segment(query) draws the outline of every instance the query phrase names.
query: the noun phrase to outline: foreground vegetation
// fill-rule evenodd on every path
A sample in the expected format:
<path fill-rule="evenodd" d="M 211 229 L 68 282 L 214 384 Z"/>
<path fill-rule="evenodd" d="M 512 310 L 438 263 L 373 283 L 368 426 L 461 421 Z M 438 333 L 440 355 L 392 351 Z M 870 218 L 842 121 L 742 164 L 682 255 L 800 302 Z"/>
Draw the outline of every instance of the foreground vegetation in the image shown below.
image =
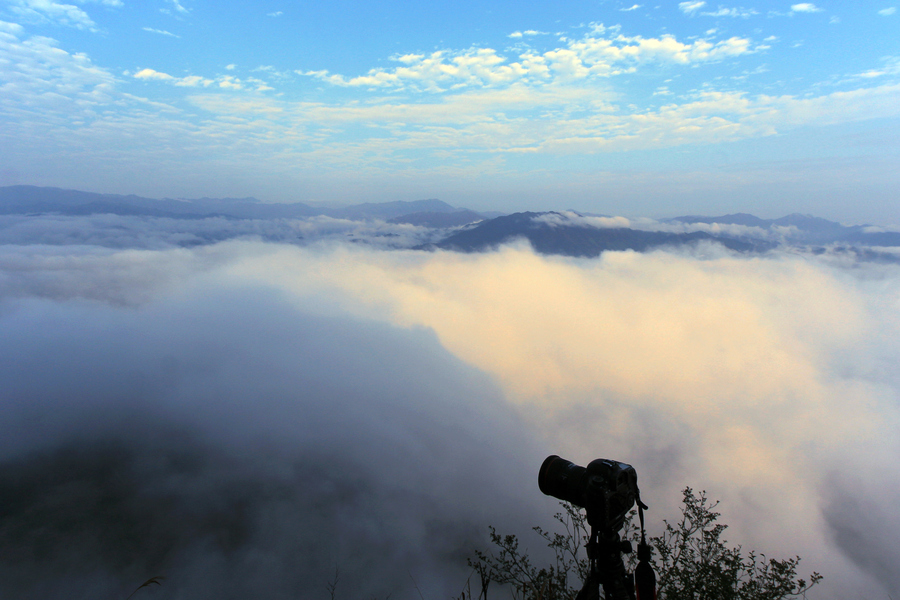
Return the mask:
<path fill-rule="evenodd" d="M 690 488 L 684 488 L 681 520 L 673 523 L 666 521 L 664 534 L 648 539 L 653 551 L 653 567 L 656 573 L 659 600 L 781 600 L 789 598 L 806 598 L 806 592 L 822 580 L 822 575 L 813 571 L 807 580 L 797 576 L 800 558 L 772 559 L 752 551 L 745 553 L 741 546 L 730 547 L 722 536 L 728 526 L 717 522 L 720 514 L 714 511 L 718 503 L 709 501 L 705 492 L 696 493 Z M 535 566 L 526 551 L 521 550 L 516 535 L 501 535 L 490 527 L 490 536 L 494 549 L 487 553 L 479 551 L 469 561 L 480 581 L 479 599 L 486 600 L 492 582 L 508 591 L 514 600 L 574 600 L 589 570 L 585 549 L 589 534 L 584 515 L 570 504 L 562 503 L 564 511 L 554 516 L 563 528 L 563 533 L 550 533 L 539 527 L 533 528 L 547 543 L 555 558 L 549 566 Z M 630 540 L 636 548 L 640 533 L 630 519 L 622 531 L 622 538 Z M 638 561 L 633 553 L 625 557 L 630 572 Z M 460 600 L 471 600 L 474 594 L 468 585 Z"/>

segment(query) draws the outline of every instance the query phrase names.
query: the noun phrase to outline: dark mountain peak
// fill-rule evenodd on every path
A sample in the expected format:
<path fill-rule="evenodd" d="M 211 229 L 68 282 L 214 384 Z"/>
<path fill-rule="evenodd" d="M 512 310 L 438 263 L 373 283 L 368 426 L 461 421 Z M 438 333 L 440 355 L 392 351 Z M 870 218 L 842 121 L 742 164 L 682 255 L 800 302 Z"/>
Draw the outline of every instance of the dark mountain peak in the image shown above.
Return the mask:
<path fill-rule="evenodd" d="M 791 214 L 771 221 L 774 225 L 783 226 L 794 226 L 801 230 L 818 233 L 831 232 L 847 229 L 839 223 L 806 214 L 794 213 Z"/>
<path fill-rule="evenodd" d="M 538 253 L 580 257 L 595 257 L 608 250 L 631 250 L 642 251 L 661 246 L 677 246 L 705 241 L 716 241 L 733 250 L 747 251 L 758 249 L 754 244 L 729 238 L 717 238 L 704 232 L 676 233 L 637 230 L 626 228 L 599 228 L 572 219 L 569 215 L 553 211 L 540 213 L 530 212 L 515 213 L 481 222 L 449 236 L 433 246 L 440 248 L 468 252 L 484 251 L 519 238 L 526 238 Z M 556 222 L 545 222 L 538 218 L 548 215 L 564 217 Z"/>

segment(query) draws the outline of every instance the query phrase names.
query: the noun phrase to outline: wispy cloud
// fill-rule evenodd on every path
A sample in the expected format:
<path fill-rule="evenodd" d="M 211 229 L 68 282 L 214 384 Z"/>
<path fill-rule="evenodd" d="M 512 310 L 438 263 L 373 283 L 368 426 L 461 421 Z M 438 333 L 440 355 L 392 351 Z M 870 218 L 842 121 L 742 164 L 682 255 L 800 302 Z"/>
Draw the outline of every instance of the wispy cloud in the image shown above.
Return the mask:
<path fill-rule="evenodd" d="M 755 10 L 742 7 L 732 8 L 728 8 L 720 6 L 717 10 L 699 13 L 705 16 L 720 17 L 748 18 L 759 13 Z"/>
<path fill-rule="evenodd" d="M 143 27 L 143 30 L 149 32 L 162 35 L 176 38 L 180 38 L 180 36 L 165 30 L 161 30 L 148 27 Z"/>
<path fill-rule="evenodd" d="M 686 14 L 690 14 L 693 13 L 701 8 L 706 5 L 706 1 L 696 0 L 688 1 L 680 2 L 678 6 L 679 10 L 680 10 Z"/>
<path fill-rule="evenodd" d="M 167 0 L 173 7 L 177 12 L 185 15 L 189 13 L 190 9 L 185 8 L 180 2 L 179 0 Z"/>
<path fill-rule="evenodd" d="M 884 64 L 881 68 L 868 70 L 857 75 L 859 78 L 870 79 L 880 77 L 887 75 L 900 75 L 900 57 L 885 57 L 883 60 Z"/>
<path fill-rule="evenodd" d="M 885 8 L 878 11 L 878 14 L 882 16 L 889 16 L 895 14 L 896 10 L 896 7 L 887 7 L 889 8 Z"/>
<path fill-rule="evenodd" d="M 631 6 L 631 7 L 618 9 L 623 12 L 628 12 L 633 11 L 639 9 L 643 5 L 635 4 Z"/>
<path fill-rule="evenodd" d="M 277 11 L 273 12 L 267 13 L 267 16 L 272 17 L 278 17 L 282 15 L 284 13 L 281 11 Z"/>
<path fill-rule="evenodd" d="M 60 25 L 93 31 L 98 31 L 96 24 L 85 11 L 75 5 L 58 3 L 52 0 L 11 0 L 10 10 L 24 20 L 33 23 L 54 23 Z M 122 4 L 111 3 L 110 6 L 117 6 Z"/>

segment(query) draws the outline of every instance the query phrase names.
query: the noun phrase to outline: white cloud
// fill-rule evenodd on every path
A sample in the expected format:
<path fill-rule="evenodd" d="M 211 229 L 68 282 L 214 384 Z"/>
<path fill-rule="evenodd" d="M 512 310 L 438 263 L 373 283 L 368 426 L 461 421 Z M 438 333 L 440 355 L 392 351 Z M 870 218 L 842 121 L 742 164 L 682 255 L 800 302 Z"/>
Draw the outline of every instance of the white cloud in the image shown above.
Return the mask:
<path fill-rule="evenodd" d="M 240 80 L 234 77 L 230 76 L 225 76 L 218 79 L 218 86 L 221 88 L 238 90 L 243 89 L 243 85 L 241 84 Z"/>
<path fill-rule="evenodd" d="M 868 70 L 857 75 L 859 78 L 870 79 L 887 75 L 896 75 L 900 74 L 900 57 L 885 57 L 883 60 L 884 64 L 881 68 Z"/>
<path fill-rule="evenodd" d="M 213 80 L 199 76 L 193 75 L 195 76 L 186 76 L 178 79 L 174 84 L 178 86 L 189 87 L 199 87 L 197 86 L 208 87 L 213 83 Z"/>
<path fill-rule="evenodd" d="M 619 9 L 620 11 L 624 12 L 628 12 L 633 11 L 638 9 L 643 5 L 635 4 L 631 6 L 631 7 Z"/>
<path fill-rule="evenodd" d="M 233 64 L 230 64 L 226 65 L 225 69 L 231 71 L 235 69 L 236 67 L 236 65 L 232 63 Z"/>
<path fill-rule="evenodd" d="M 179 78 L 163 72 L 159 72 L 149 68 L 144 68 L 132 76 L 137 79 L 163 81 L 172 83 L 177 86 L 186 87 L 194 87 L 201 86 L 206 87 L 215 82 L 209 79 L 198 76 L 187 76 Z"/>
<path fill-rule="evenodd" d="M 889 8 L 882 9 L 878 11 L 878 14 L 884 16 L 888 16 L 893 15 L 896 11 L 896 7 L 887 7 Z"/>
<path fill-rule="evenodd" d="M 706 5 L 706 1 L 697 0 L 692 1 L 688 1 L 680 2 L 678 6 L 681 11 L 687 14 L 693 13 L 701 8 Z"/>
<path fill-rule="evenodd" d="M 900 473 L 896 465 L 899 381 L 896 373 L 900 279 L 896 265 L 857 265 L 845 269 L 816 258 L 778 255 L 744 258 L 717 254 L 700 260 L 687 254 L 612 252 L 593 260 L 539 256 L 519 245 L 484 254 L 373 252 L 350 244 L 303 248 L 272 244 L 231 243 L 154 252 L 51 247 L 3 248 L 0 262 L 6 311 L 0 316 L 7 379 L 29 393 L 30 405 L 4 404 L 5 450 L 21 435 L 25 421 L 44 432 L 82 425 L 84 406 L 119 406 L 139 391 L 147 410 L 188 430 L 201 422 L 212 439 L 267 439 L 266 449 L 278 450 L 283 439 L 310 439 L 346 454 L 349 444 L 376 465 L 397 465 L 379 455 L 385 446 L 406 451 L 406 443 L 443 457 L 446 446 L 487 459 L 486 479 L 509 476 L 523 456 L 534 462 L 522 478 L 541 499 L 531 478 L 542 456 L 554 451 L 581 464 L 600 455 L 635 463 L 654 528 L 675 514 L 680 488 L 689 484 L 719 499 L 731 542 L 766 551 L 769 557 L 801 555 L 803 574 L 816 568 L 828 575 L 818 592 L 829 598 L 849 598 L 862 588 L 881 598 L 900 583 L 895 571 L 860 568 L 862 552 L 841 544 L 837 531 L 851 523 L 856 536 L 894 565 L 899 524 L 893 503 Z M 430 490 L 414 467 L 417 504 L 430 505 Z M 478 417 L 499 409 L 520 415 L 520 423 Z M 456 502 L 458 491 L 440 499 L 484 511 L 483 501 Z M 370 438 L 376 423 L 403 435 Z M 472 476 L 471 457 L 446 454 Z M 474 431 L 489 449 L 459 443 Z M 280 451 L 267 454 L 266 464 L 281 473 Z M 387 494 L 401 514 L 409 494 Z M 434 416 L 433 428 L 409 427 L 425 415 Z M 422 470 L 438 481 L 445 476 L 425 460 Z M 444 493 L 462 485 L 452 469 Z M 521 450 L 530 439 L 548 451 Z M 282 468 L 293 479 L 296 463 Z M 281 510 L 291 498 L 278 494 Z"/>
<path fill-rule="evenodd" d="M 429 54 L 408 54 L 391 58 L 404 65 L 393 69 L 372 69 L 365 75 L 350 78 L 323 70 L 296 71 L 300 74 L 315 77 L 333 85 L 344 86 L 411 88 L 432 91 L 444 91 L 454 86 L 490 86 L 508 85 L 518 81 L 533 82 L 569 81 L 594 76 L 610 76 L 634 71 L 637 65 L 650 62 L 666 62 L 680 64 L 712 62 L 752 52 L 749 39 L 734 37 L 716 42 L 701 39 L 688 43 L 679 42 L 674 36 L 667 35 L 657 38 L 617 35 L 605 37 L 605 32 L 616 33 L 598 24 L 581 39 L 568 41 L 564 47 L 539 53 L 530 50 L 511 60 L 490 48 L 473 48 L 463 51 L 436 51 Z"/>
<path fill-rule="evenodd" d="M 791 5 L 791 11 L 797 13 L 809 13 L 820 12 L 823 10 L 812 3 L 799 3 Z"/>
<path fill-rule="evenodd" d="M 526 30 L 522 31 L 516 31 L 508 35 L 507 37 L 515 39 L 520 39 L 526 36 L 548 35 L 548 33 L 536 30 Z"/>
<path fill-rule="evenodd" d="M 181 4 L 179 0 L 168 0 L 174 7 L 177 12 L 184 14 L 189 14 L 190 10 L 186 8 Z"/>
<path fill-rule="evenodd" d="M 599 229 L 608 229 L 631 228 L 633 223 L 627 218 L 623 217 L 606 217 L 584 216 L 574 212 L 568 211 L 557 211 L 546 213 L 538 216 L 533 219 L 534 222 L 548 225 L 556 227 L 561 226 L 591 227 Z"/>
<path fill-rule="evenodd" d="M 93 31 L 97 31 L 97 25 L 88 15 L 85 11 L 72 4 L 63 4 L 50 0 L 12 0 L 10 10 L 27 21 L 40 23 L 50 22 L 66 26 Z"/>
<path fill-rule="evenodd" d="M 172 37 L 179 38 L 181 37 L 177 35 L 165 30 L 161 30 L 148 27 L 143 27 L 143 30 L 149 32 Z"/>
<path fill-rule="evenodd" d="M 594 261 L 538 257 L 523 247 L 507 247 L 491 254 L 461 257 L 450 253 L 385 255 L 338 248 L 328 255 L 282 248 L 248 257 L 227 269 L 229 277 L 269 285 L 306 298 L 319 293 L 360 317 L 384 319 L 396 327 L 432 330 L 445 348 L 465 362 L 489 373 L 502 385 L 505 394 L 565 452 L 578 454 L 588 444 L 602 438 L 605 453 L 655 465 L 641 474 L 648 497 L 664 498 L 690 477 L 734 505 L 726 518 L 737 541 L 748 538 L 784 553 L 784 541 L 807 561 L 832 565 L 834 598 L 868 580 L 839 548 L 822 516 L 834 490 L 822 482 L 837 468 L 875 489 L 895 489 L 899 472 L 888 457 L 897 451 L 897 378 L 876 364 L 892 364 L 897 354 L 894 302 L 884 302 L 884 284 L 896 295 L 899 284 L 895 268 L 878 269 L 879 285 L 811 260 L 795 258 L 742 259 L 718 255 L 706 261 L 672 254 L 610 253 Z M 892 535 L 898 526 L 886 492 L 877 513 L 889 518 Z M 878 537 L 880 549 L 894 553 L 890 540 Z M 666 514 L 668 508 L 656 505 L 654 514 Z M 781 499 L 777 507 L 766 501 L 775 495 Z"/>
<path fill-rule="evenodd" d="M 423 155 L 442 152 L 488 153 L 496 156 L 532 153 L 560 156 L 712 144 L 773 135 L 804 126 L 835 124 L 882 117 L 900 116 L 900 107 L 893 99 L 899 86 L 884 86 L 850 93 L 844 92 L 812 98 L 753 96 L 737 93 L 709 92 L 643 112 L 616 105 L 589 88 L 565 86 L 537 89 L 519 84 L 508 88 L 471 91 L 437 98 L 428 102 L 410 103 L 399 100 L 374 104 L 350 102 L 344 104 L 292 103 L 275 98 L 255 98 L 197 95 L 189 100 L 214 115 L 248 124 L 261 119 L 271 120 L 271 132 L 304 133 L 322 164 L 349 165 L 362 161 L 369 164 L 374 154 L 388 172 L 403 165 L 408 151 Z M 362 126 L 373 133 L 347 144 L 345 133 Z"/>
<path fill-rule="evenodd" d="M 277 11 L 275 12 L 267 13 L 267 16 L 272 17 L 278 17 L 282 15 L 284 13 L 281 11 Z"/>
<path fill-rule="evenodd" d="M 138 79 L 170 81 L 177 79 L 167 73 L 159 72 L 149 68 L 145 68 L 134 74 L 134 77 Z"/>
<path fill-rule="evenodd" d="M 149 68 L 145 68 L 132 75 L 137 79 L 163 81 L 181 87 L 209 87 L 213 85 L 221 89 L 236 90 L 268 91 L 274 89 L 261 79 L 251 77 L 244 80 L 231 75 L 223 75 L 213 79 L 195 75 L 176 77 L 163 72 L 159 72 Z M 233 69 L 234 64 L 227 67 Z"/>
<path fill-rule="evenodd" d="M 3 92 L 0 96 L 0 112 L 10 116 L 12 124 L 23 118 L 23 109 L 30 116 L 37 110 L 51 123 L 65 122 L 67 117 L 81 116 L 95 110 L 100 105 L 110 103 L 114 99 L 115 78 L 110 72 L 95 65 L 87 55 L 80 53 L 70 53 L 60 48 L 56 40 L 41 36 L 25 37 L 25 29 L 17 24 L 0 22 L 0 64 L 6 65 L 0 71 Z"/>
<path fill-rule="evenodd" d="M 117 484 L 129 489 L 168 490 L 173 493 L 126 493 L 123 503 L 140 502 L 142 523 L 150 533 L 142 541 L 164 549 L 203 547 L 179 552 L 179 593 L 203 598 L 204 577 L 214 577 L 220 586 L 240 587 L 253 598 L 317 590 L 321 570 L 314 558 L 331 554 L 362 583 L 341 582 L 348 597 L 414 596 L 413 585 L 427 597 L 450 597 L 467 575 L 458 554 L 434 545 L 434 530 L 484 532 L 488 523 L 510 528 L 509 512 L 529 514 L 528 519 L 512 519 L 516 528 L 534 524 L 535 506 L 515 493 L 531 482 L 538 451 L 523 433 L 523 423 L 502 396 L 496 383 L 442 348 L 433 333 L 406 330 L 339 312 L 292 304 L 297 297 L 230 285 L 222 260 L 214 259 L 215 281 L 202 288 L 170 278 L 178 272 L 207 279 L 192 253 L 98 252 L 88 249 L 47 253 L 31 248 L 3 249 L 0 327 L 0 367 L 4 388 L 0 410 L 0 458 L 6 464 L 29 465 L 28 451 L 54 450 L 78 429 L 85 440 L 120 439 L 115 422 L 143 423 L 120 448 L 135 444 L 135 472 L 125 469 Z M 219 522 L 220 502 L 206 503 L 202 497 L 227 498 L 238 481 L 249 491 L 233 506 L 253 516 L 252 533 L 224 550 L 206 550 L 189 528 L 178 533 L 171 523 L 173 512 L 185 512 L 189 521 Z M 93 562 L 77 540 L 100 535 L 88 524 L 70 536 L 52 539 L 53 553 L 90 572 L 118 573 L 121 556 Z M 42 579 L 25 556 L 16 573 L 41 588 L 23 597 L 66 596 L 66 573 Z M 233 550 L 274 566 L 247 574 L 226 566 Z M 160 455 L 143 446 L 163 423 L 177 424 L 179 435 L 168 437 Z M 201 469 L 158 470 L 169 453 L 200 458 Z M 378 521 L 377 542 L 347 553 L 373 518 Z M 327 490 L 329 509 L 311 510 L 329 485 L 341 489 L 352 478 L 352 499 Z M 317 455 L 341 462 L 328 476 L 310 467 Z M 16 585 L 5 578 L 0 584 L 3 597 L 18 597 Z M 234 521 L 204 528 L 204 535 L 230 531 Z M 40 292 L 40 277 L 49 277 L 57 297 Z M 222 494 L 211 493 L 210 480 L 220 477 Z M 5 490 L 12 480 L 9 467 L 1 473 Z M 3 556 L 16 551 L 4 535 Z M 281 561 L 287 547 L 295 561 Z M 55 505 L 72 506 L 58 494 Z M 495 498 L 494 507 L 485 507 L 484 497 Z M 151 481 L 138 480 L 144 472 L 154 474 Z M 4 505 L 4 525 L 11 523 Z M 468 532 L 455 540 L 474 539 Z"/>
<path fill-rule="evenodd" d="M 0 32 L 4 32 L 9 34 L 13 34 L 14 36 L 18 36 L 24 33 L 24 28 L 20 24 L 8 22 L 0 20 Z"/>
<path fill-rule="evenodd" d="M 734 8 L 727 8 L 721 6 L 715 11 L 700 13 L 705 16 L 720 17 L 748 18 L 759 13 L 753 9 L 747 9 L 742 7 Z"/>

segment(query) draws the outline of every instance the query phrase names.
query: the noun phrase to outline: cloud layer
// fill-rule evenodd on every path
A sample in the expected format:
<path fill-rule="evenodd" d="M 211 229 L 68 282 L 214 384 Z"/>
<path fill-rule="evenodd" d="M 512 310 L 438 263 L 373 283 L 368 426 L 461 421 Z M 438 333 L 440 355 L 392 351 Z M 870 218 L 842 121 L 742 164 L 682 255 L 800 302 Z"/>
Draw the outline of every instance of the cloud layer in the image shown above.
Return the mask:
<path fill-rule="evenodd" d="M 239 565 L 241 574 L 292 581 L 283 571 L 253 570 L 249 553 L 303 556 L 304 543 L 323 544 L 330 561 L 345 561 L 356 574 L 386 571 L 378 589 L 414 594 L 398 564 L 435 590 L 450 590 L 466 571 L 454 568 L 485 524 L 512 510 L 508 527 L 547 520 L 553 505 L 536 491 L 532 472 L 545 453 L 559 453 L 581 463 L 602 455 L 635 464 L 654 527 L 675 514 L 681 486 L 690 485 L 723 500 L 723 520 L 732 526 L 728 539 L 774 556 L 802 555 L 804 572 L 818 569 L 828 577 L 823 597 L 843 597 L 854 589 L 896 588 L 894 537 L 900 528 L 889 500 L 897 495 L 900 473 L 891 467 L 897 448 L 899 378 L 896 374 L 900 272 L 890 265 L 844 266 L 804 257 L 737 258 L 708 251 L 702 255 L 607 253 L 597 260 L 545 258 L 517 246 L 482 255 L 375 250 L 331 243 L 304 248 L 245 242 L 230 242 L 191 250 L 103 251 L 86 247 L 6 246 L 0 257 L 4 367 L 4 464 L 22 470 L 53 463 L 53 449 L 81 443 L 87 465 L 96 458 L 86 438 L 125 449 L 117 468 L 169 486 L 184 485 L 165 501 L 189 508 L 199 501 L 193 489 L 223 493 L 238 482 L 260 486 L 269 496 L 223 500 L 249 503 L 254 518 L 238 551 L 198 550 L 180 539 L 172 553 L 183 561 L 172 587 L 198 592 L 206 575 Z M 357 504 L 352 494 L 325 506 L 328 524 L 345 517 L 350 529 L 309 526 L 306 510 L 322 494 L 338 493 L 349 476 L 369 503 Z M 160 455 L 206 457 L 197 471 L 151 470 L 142 461 Z M 431 522 L 469 532 L 437 550 L 428 544 L 437 534 L 416 529 Z M 359 526 L 384 542 L 376 557 L 348 549 Z M 287 510 L 295 515 L 284 535 L 264 523 Z M 111 590 L 122 581 L 107 573 L 92 580 L 93 589 Z M 309 568 L 327 580 L 331 567 L 320 560 Z M 315 472 L 331 456 L 339 467 Z M 205 520 L 221 514 L 198 504 Z M 36 464 L 33 451 L 52 452 Z M 153 507 L 150 523 L 167 513 Z"/>
<path fill-rule="evenodd" d="M 201 268 L 194 253 L 3 253 L 4 282 L 0 313 L 3 393 L 0 403 L 0 546 L 0 591 L 9 597 L 76 598 L 124 596 L 151 575 L 166 575 L 166 598 L 281 598 L 323 595 L 339 569 L 338 593 L 352 597 L 415 597 L 415 586 L 431 597 L 458 594 L 469 574 L 464 561 L 494 520 L 515 528 L 527 527 L 536 502 L 517 497 L 542 455 L 531 442 L 516 439 L 522 427 L 490 379 L 446 353 L 427 330 L 408 331 L 344 314 L 326 316 L 270 286 L 247 285 Z"/>

